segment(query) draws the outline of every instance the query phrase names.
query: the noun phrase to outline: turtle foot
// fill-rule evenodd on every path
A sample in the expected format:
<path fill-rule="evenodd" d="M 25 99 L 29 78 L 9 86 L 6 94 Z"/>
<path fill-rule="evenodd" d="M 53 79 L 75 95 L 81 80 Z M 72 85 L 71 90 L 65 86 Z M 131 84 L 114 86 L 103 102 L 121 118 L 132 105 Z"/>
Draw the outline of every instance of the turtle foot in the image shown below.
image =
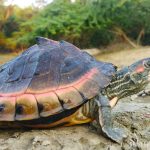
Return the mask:
<path fill-rule="evenodd" d="M 127 138 L 127 135 L 125 133 L 123 129 L 119 128 L 104 127 L 102 129 L 103 134 L 112 140 L 120 144 L 122 143 L 123 139 Z"/>

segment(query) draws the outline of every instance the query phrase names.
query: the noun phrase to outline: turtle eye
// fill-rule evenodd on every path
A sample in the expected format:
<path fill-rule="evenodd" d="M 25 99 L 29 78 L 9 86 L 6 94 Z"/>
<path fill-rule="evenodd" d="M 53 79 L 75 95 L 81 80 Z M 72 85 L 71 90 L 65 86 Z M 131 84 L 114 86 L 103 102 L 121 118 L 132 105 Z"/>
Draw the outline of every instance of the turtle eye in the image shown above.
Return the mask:
<path fill-rule="evenodd" d="M 144 64 L 145 68 L 150 68 L 150 61 L 145 61 Z"/>

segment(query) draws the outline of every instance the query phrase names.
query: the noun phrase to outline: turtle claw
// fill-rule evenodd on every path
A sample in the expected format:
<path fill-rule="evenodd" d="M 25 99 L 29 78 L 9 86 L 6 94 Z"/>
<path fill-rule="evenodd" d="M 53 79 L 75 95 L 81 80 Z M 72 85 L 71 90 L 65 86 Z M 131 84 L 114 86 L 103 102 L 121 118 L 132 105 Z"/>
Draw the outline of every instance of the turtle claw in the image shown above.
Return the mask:
<path fill-rule="evenodd" d="M 127 136 L 123 130 L 124 129 L 118 128 L 104 127 L 102 129 L 103 134 L 108 137 L 112 140 L 120 144 L 122 143 L 123 139 L 127 138 Z"/>

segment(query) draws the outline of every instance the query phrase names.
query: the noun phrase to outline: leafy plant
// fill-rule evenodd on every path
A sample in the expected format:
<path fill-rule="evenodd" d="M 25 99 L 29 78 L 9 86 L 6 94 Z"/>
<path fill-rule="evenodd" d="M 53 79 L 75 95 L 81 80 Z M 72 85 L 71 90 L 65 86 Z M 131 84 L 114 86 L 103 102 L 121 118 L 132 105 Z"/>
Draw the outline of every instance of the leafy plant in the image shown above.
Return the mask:
<path fill-rule="evenodd" d="M 69 0 L 55 0 L 47 6 L 39 9 L 30 7 L 25 9 L 22 9 L 16 6 L 7 7 L 3 5 L 3 3 L 0 4 L 0 34 L 3 39 L 3 47 L 14 50 L 23 49 L 33 44 L 36 36 L 42 36 L 54 39 L 55 40 L 66 40 L 83 48 L 92 47 L 98 47 L 106 45 L 114 41 L 113 40 L 117 37 L 123 38 L 125 40 L 134 47 L 140 44 L 150 44 L 150 0 L 85 0 L 77 0 L 73 3 Z M 39 0 L 43 3 L 43 7 L 45 5 L 45 1 Z"/>

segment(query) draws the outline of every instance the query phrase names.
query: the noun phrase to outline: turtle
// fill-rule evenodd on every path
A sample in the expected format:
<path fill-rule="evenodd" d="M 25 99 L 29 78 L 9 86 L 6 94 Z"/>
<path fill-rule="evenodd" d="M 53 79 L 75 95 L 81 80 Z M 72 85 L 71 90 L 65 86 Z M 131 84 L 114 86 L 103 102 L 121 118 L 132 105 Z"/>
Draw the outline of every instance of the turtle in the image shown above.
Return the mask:
<path fill-rule="evenodd" d="M 138 61 L 129 66 L 119 70 L 116 66 L 108 62 L 97 61 L 94 57 L 70 43 L 65 41 L 56 41 L 41 37 L 36 37 L 36 44 L 32 46 L 15 58 L 4 64 L 0 68 L 0 128 L 34 128 L 38 129 L 49 128 L 59 126 L 69 126 L 78 124 L 89 123 L 94 126 L 94 127 L 98 133 L 103 135 L 116 142 L 121 143 L 126 136 L 126 135 L 122 128 L 115 127 L 111 115 L 111 109 L 115 106 L 119 99 L 141 92 L 148 85 L 150 78 L 150 58 L 145 58 Z"/>

